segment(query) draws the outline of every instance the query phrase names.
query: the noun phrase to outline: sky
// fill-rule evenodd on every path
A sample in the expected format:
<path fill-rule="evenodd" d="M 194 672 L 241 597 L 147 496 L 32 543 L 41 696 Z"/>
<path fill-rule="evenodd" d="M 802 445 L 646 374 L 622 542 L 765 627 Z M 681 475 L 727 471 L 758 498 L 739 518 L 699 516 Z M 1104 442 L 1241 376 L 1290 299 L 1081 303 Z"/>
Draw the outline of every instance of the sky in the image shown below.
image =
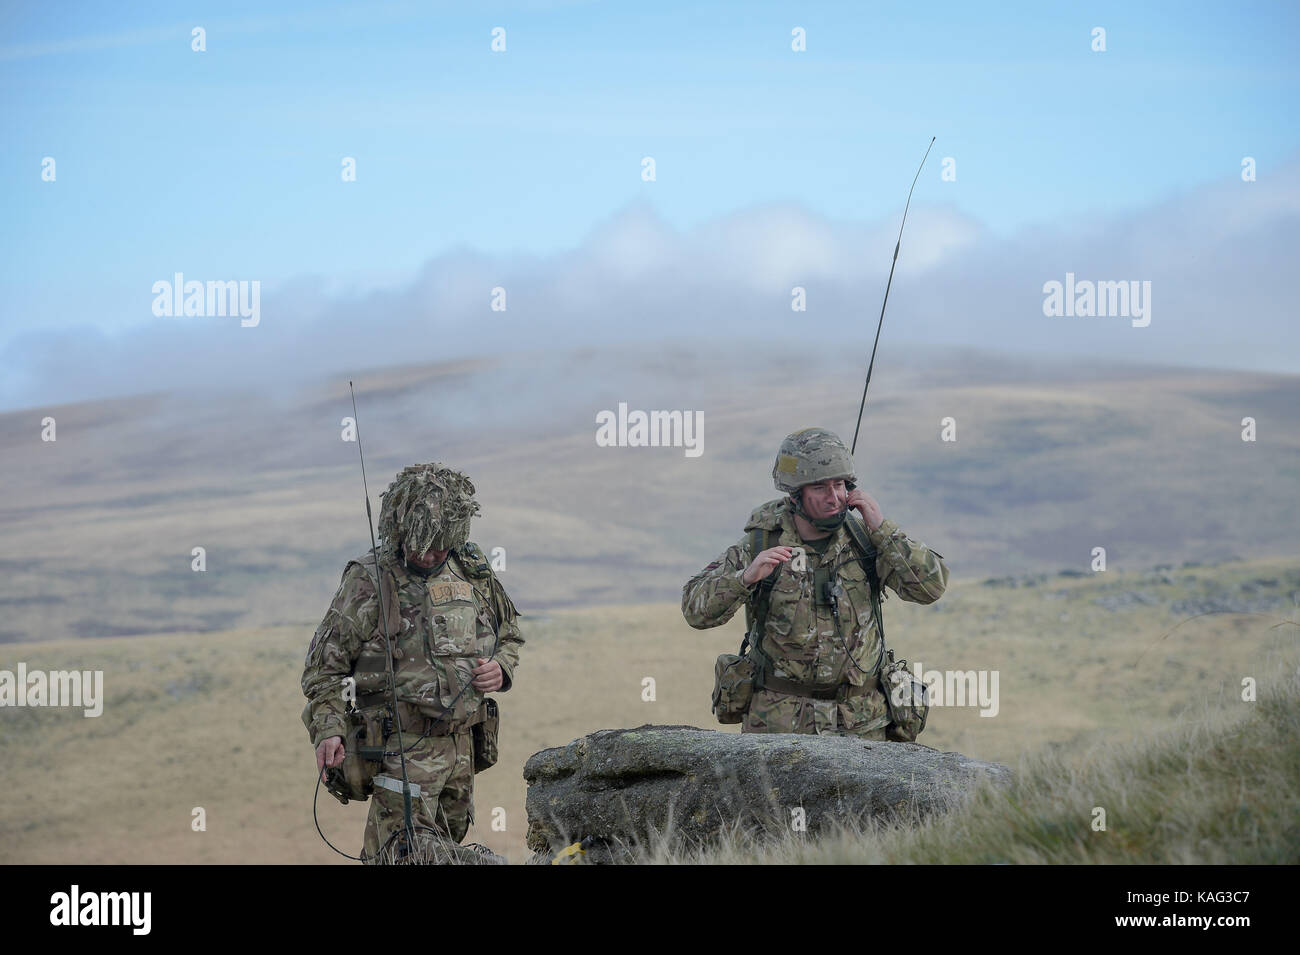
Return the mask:
<path fill-rule="evenodd" d="M 1292 3 L 598 3 L 75 3 L 5 4 L 0 13 L 0 202 L 5 218 L 0 249 L 0 408 L 79 399 L 241 372 L 266 375 L 288 362 L 306 377 L 354 360 L 358 333 L 384 331 L 441 344 L 408 357 L 536 345 L 768 329 L 788 327 L 790 287 L 803 281 L 829 321 L 856 321 L 876 310 L 909 184 L 932 136 L 937 139 L 916 188 L 892 299 L 903 338 L 1132 354 L 1144 359 L 1300 371 L 1300 348 L 1287 273 L 1298 259 L 1295 173 L 1300 170 L 1300 5 Z M 1044 281 L 1078 277 L 1154 281 L 1155 318 L 1142 341 L 1111 318 L 1062 335 L 1038 309 Z M 221 317 L 156 317 L 152 285 L 179 273 L 188 279 L 260 281 L 265 325 L 243 329 Z M 516 303 L 504 317 L 487 311 L 488 290 L 501 285 Z M 368 345 L 364 357 L 383 363 L 392 350 Z M 1242 181 L 1243 157 L 1254 159 L 1256 180 Z M 340 176 L 345 157 L 355 160 L 355 182 Z M 1094 28 L 1105 28 L 1105 51 L 1094 51 Z M 494 29 L 504 29 L 505 51 L 493 51 Z M 807 50 L 791 49 L 799 27 Z"/>

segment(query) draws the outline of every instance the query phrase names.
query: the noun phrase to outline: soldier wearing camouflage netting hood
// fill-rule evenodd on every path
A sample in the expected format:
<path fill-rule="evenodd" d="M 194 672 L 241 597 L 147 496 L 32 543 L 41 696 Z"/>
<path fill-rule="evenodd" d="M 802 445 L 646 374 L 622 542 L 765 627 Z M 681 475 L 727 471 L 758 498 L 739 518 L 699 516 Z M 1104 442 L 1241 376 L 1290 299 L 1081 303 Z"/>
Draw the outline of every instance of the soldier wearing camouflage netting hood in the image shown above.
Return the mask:
<path fill-rule="evenodd" d="M 683 587 L 682 610 L 688 624 L 700 630 L 725 624 L 743 604 L 747 614 L 747 636 L 739 654 L 718 657 L 713 709 L 720 722 L 742 722 L 742 731 L 849 735 L 867 739 L 914 740 L 924 726 L 927 709 L 921 687 L 885 647 L 880 602 L 887 587 L 906 600 L 929 605 L 945 591 L 948 571 L 940 555 L 906 536 L 893 521 L 885 520 L 875 499 L 857 487 L 850 451 L 835 434 L 809 427 L 783 440 L 772 472 L 776 488 L 789 495 L 753 510 L 744 536 Z"/>
<path fill-rule="evenodd" d="M 459 845 L 473 819 L 473 775 L 496 760 L 496 703 L 484 694 L 510 689 L 523 640 L 516 623 L 517 611 L 478 546 L 468 540 L 470 520 L 479 510 L 473 485 L 465 475 L 436 463 L 404 468 L 381 498 L 379 561 L 387 621 L 381 621 L 374 550 L 348 561 L 338 590 L 310 645 L 301 684 L 309 703 L 304 714 L 323 780 L 340 800 L 371 798 L 362 858 L 369 863 L 416 859 L 423 861 L 483 861 L 483 854 Z M 412 786 L 412 819 L 416 837 L 413 851 L 406 846 L 401 760 L 397 745 L 396 720 L 400 721 L 407 776 Z M 398 703 L 394 713 L 389 681 L 390 665 Z"/>

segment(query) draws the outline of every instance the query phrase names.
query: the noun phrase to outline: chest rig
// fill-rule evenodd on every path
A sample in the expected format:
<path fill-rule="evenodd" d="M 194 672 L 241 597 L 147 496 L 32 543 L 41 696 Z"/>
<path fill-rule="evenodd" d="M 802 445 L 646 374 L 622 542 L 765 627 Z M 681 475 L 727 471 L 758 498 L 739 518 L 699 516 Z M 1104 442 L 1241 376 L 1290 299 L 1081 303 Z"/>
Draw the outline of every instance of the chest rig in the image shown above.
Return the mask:
<path fill-rule="evenodd" d="M 775 676 L 773 660 L 763 647 L 773 589 L 785 567 L 783 562 L 758 584 L 746 607 L 747 631 L 739 651 L 742 657 L 749 651 L 757 664 L 754 681 L 755 689 L 768 689 L 797 696 L 828 700 L 838 699 L 844 692 L 841 679 L 829 684 L 798 683 Z M 880 641 L 880 651 L 869 672 L 879 672 L 885 653 L 881 585 L 876 567 L 877 553 L 857 515 L 850 511 L 846 516 L 844 525 L 857 560 L 861 561 L 869 591 L 871 611 Z M 839 598 L 844 595 L 835 570 L 828 566 L 823 554 L 813 575 L 813 600 L 829 608 L 839 634 Z M 780 543 L 781 527 L 753 527 L 749 533 L 751 557 Z M 851 648 L 844 646 L 846 665 L 852 665 Z"/>
<path fill-rule="evenodd" d="M 388 614 L 386 629 L 392 640 L 392 663 L 398 699 L 441 725 L 463 724 L 475 715 L 483 695 L 472 687 L 472 671 L 478 657 L 492 657 L 496 654 L 499 628 L 490 599 L 483 586 L 492 574 L 484 556 L 474 544 L 468 543 L 451 554 L 439 572 L 424 577 L 403 567 L 400 572 L 381 562 L 380 586 L 384 588 L 384 605 Z M 377 621 L 371 637 L 363 643 L 354 667 L 358 710 L 391 704 L 387 685 L 388 645 L 384 637 L 384 626 Z M 368 555 L 362 565 L 370 572 L 375 565 Z"/>
<path fill-rule="evenodd" d="M 496 654 L 499 629 L 489 598 L 479 593 L 476 584 L 492 576 L 486 558 L 475 544 L 467 543 L 455 553 L 463 578 L 444 572 L 425 578 L 409 574 L 405 586 L 400 586 L 395 572 L 381 560 L 379 578 L 388 615 L 387 630 L 393 642 L 392 660 L 398 700 L 396 712 L 387 683 L 389 662 L 384 623 L 377 619 L 375 629 L 363 643 L 352 672 L 356 688 L 355 708 L 349 711 L 343 765 L 328 771 L 326 789 L 342 803 L 369 799 L 376 785 L 401 786 L 400 780 L 385 783 L 380 771 L 386 757 L 399 755 L 386 749 L 399 718 L 404 732 L 413 731 L 423 736 L 444 734 L 456 727 L 472 732 L 474 774 L 491 767 L 498 761 L 499 710 L 496 701 L 476 691 L 459 661 L 478 655 L 490 657 Z M 480 600 L 492 617 L 490 645 L 480 632 Z M 359 564 L 373 581 L 376 562 L 373 551 L 349 562 Z M 310 728 L 311 703 L 303 712 L 303 721 Z"/>

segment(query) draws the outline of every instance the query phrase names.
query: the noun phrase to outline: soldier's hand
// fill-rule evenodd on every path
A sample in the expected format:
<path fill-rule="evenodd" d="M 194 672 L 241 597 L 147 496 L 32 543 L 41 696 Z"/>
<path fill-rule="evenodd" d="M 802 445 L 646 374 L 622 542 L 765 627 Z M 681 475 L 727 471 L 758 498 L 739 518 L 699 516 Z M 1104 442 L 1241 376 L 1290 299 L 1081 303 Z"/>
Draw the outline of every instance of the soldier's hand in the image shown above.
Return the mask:
<path fill-rule="evenodd" d="M 326 781 L 325 768 L 334 768 L 342 764 L 344 757 L 344 742 L 342 736 L 332 736 L 322 741 L 316 748 L 316 759 L 318 768 L 321 772 L 322 783 Z"/>
<path fill-rule="evenodd" d="M 472 682 L 475 688 L 483 692 L 492 692 L 500 689 L 504 682 L 503 673 L 500 665 L 497 661 L 484 658 L 477 658 L 480 665 L 472 669 L 474 677 Z"/>
<path fill-rule="evenodd" d="M 868 528 L 873 530 L 879 527 L 883 519 L 883 514 L 879 505 L 869 494 L 857 487 L 848 493 L 847 506 L 851 508 L 857 508 L 861 514 Z"/>
<path fill-rule="evenodd" d="M 792 559 L 794 551 L 792 547 L 785 546 L 777 546 L 765 550 L 756 555 L 744 572 L 742 582 L 749 586 L 769 576 L 779 564 Z"/>

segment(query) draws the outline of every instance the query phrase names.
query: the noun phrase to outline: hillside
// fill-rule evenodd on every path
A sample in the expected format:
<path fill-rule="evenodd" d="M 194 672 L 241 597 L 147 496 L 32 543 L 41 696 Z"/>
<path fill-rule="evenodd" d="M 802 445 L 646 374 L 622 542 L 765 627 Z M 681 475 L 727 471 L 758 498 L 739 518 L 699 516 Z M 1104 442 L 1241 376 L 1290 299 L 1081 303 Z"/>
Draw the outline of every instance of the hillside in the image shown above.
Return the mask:
<path fill-rule="evenodd" d="M 321 843 L 311 820 L 314 757 L 299 718 L 302 661 L 314 622 L 287 627 L 0 645 L 0 669 L 103 669 L 104 714 L 88 719 L 75 709 L 0 708 L 0 760 L 37 784 L 15 788 L 0 804 L 0 862 L 342 862 Z M 941 601 L 925 608 L 890 599 L 886 604 L 887 633 L 898 654 L 928 669 L 998 670 L 998 714 L 982 718 L 976 706 L 935 708 L 921 742 L 1018 767 L 1030 755 L 1083 772 L 1103 754 L 1198 720 L 1207 707 L 1249 712 L 1264 705 L 1240 703 L 1240 679 L 1272 680 L 1282 655 L 1294 651 L 1300 598 L 1300 562 L 1251 561 L 1103 575 L 954 581 Z M 526 640 L 515 689 L 501 697 L 503 718 L 501 762 L 478 778 L 476 804 L 481 822 L 498 806 L 507 811 L 504 833 L 477 826 L 469 835 L 520 862 L 526 858 L 523 765 L 530 754 L 602 728 L 678 723 L 717 728 L 708 709 L 714 656 L 740 644 L 739 622 L 706 632 L 689 629 L 674 602 L 534 613 L 522 621 Z M 1108 788 L 1070 790 L 1063 806 L 1047 811 L 1058 790 L 1029 789 L 1020 805 L 1044 812 L 1042 826 L 1057 825 L 1093 797 L 1130 808 L 1110 814 L 1115 826 L 1166 831 L 1168 817 L 1147 814 L 1153 803 L 1176 790 L 1145 790 L 1142 775 L 1124 792 Z M 337 845 L 354 854 L 359 846 L 366 807 L 340 805 L 321 793 L 320 825 Z M 1246 748 L 1241 761 L 1220 763 L 1247 795 L 1266 774 L 1285 769 L 1278 755 Z M 1206 830 L 1206 857 L 1233 858 L 1236 843 Z M 1167 772 L 1174 750 L 1162 743 L 1154 772 Z M 193 808 L 206 809 L 207 831 L 190 831 Z M 642 701 L 643 678 L 655 678 L 656 700 Z M 1147 840 L 1131 851 L 1155 851 Z"/>
<path fill-rule="evenodd" d="M 504 580 L 523 611 L 676 600 L 683 582 L 737 538 L 752 507 L 774 497 L 770 471 L 779 440 L 792 430 L 818 422 L 851 437 L 864 360 L 854 348 L 817 354 L 795 369 L 772 347 L 704 344 L 575 351 L 374 370 L 355 376 L 372 501 L 404 464 L 439 459 L 465 470 L 477 484 L 483 511 L 472 532 L 483 547 L 505 549 Z M 966 578 L 1090 569 L 1092 548 L 1105 546 L 1110 570 L 1294 554 L 1300 518 L 1291 503 L 1300 480 L 1300 435 L 1294 427 L 1300 377 L 1018 360 L 965 351 L 884 348 L 876 371 L 856 459 L 861 483 L 906 531 L 945 554 L 953 575 Z M 0 509 L 0 643 L 305 624 L 321 618 L 347 559 L 369 547 L 356 445 L 340 439 L 342 420 L 352 412 L 344 379 L 302 393 L 268 387 L 260 394 L 177 393 L 0 414 L 6 497 Z M 623 402 L 632 409 L 697 410 L 704 420 L 702 454 L 691 458 L 679 447 L 598 447 L 595 415 Z M 1256 418 L 1259 441 L 1241 441 L 1241 419 Z M 57 421 L 57 441 L 39 440 L 44 416 Z M 940 441 L 940 421 L 955 418 L 956 442 Z M 206 571 L 190 569 L 195 547 L 206 549 Z"/>

